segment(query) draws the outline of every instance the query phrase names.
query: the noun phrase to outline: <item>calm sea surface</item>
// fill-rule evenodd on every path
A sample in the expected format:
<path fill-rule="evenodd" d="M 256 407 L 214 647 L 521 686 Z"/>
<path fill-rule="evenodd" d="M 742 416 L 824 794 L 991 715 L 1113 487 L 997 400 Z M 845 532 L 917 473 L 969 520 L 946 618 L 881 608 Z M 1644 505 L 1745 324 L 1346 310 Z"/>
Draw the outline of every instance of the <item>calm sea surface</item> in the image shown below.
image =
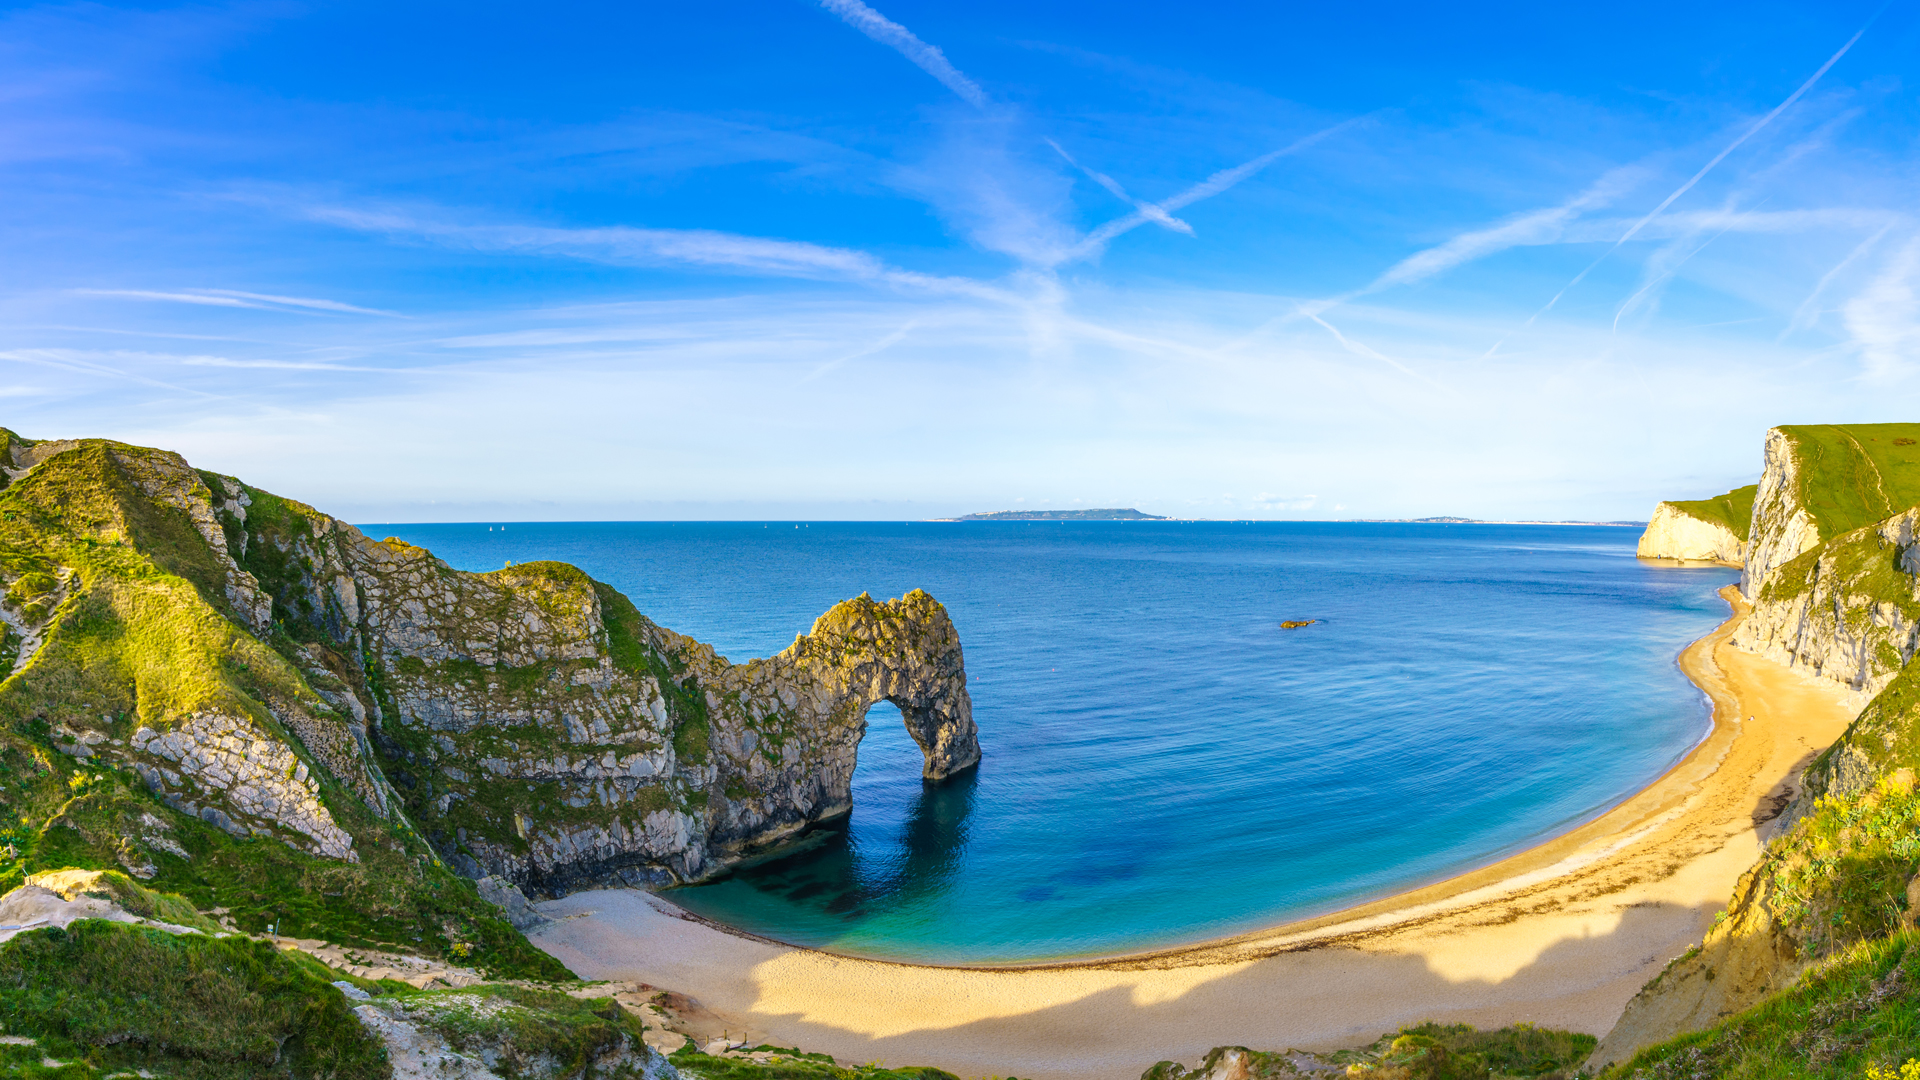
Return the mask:
<path fill-rule="evenodd" d="M 947 605 L 961 633 L 984 757 L 977 772 L 939 786 L 922 786 L 919 754 L 890 704 L 874 706 L 855 775 L 853 813 L 785 853 L 670 898 L 695 912 L 781 940 L 891 959 L 968 963 L 1107 954 L 1204 940 L 1350 906 L 1487 864 L 1598 815 L 1664 772 L 1706 733 L 1709 709 L 1674 664 L 1678 651 L 1726 616 L 1714 590 L 1737 579 L 1735 570 L 1653 568 L 1634 559 L 1635 528 L 1325 524 L 1022 523 L 784 523 L 365 525 L 372 536 L 396 535 L 470 571 L 537 559 L 568 560 L 622 590 L 655 621 L 711 643 L 736 661 L 778 652 L 834 602 L 865 591 L 882 600 L 921 586 Z"/>

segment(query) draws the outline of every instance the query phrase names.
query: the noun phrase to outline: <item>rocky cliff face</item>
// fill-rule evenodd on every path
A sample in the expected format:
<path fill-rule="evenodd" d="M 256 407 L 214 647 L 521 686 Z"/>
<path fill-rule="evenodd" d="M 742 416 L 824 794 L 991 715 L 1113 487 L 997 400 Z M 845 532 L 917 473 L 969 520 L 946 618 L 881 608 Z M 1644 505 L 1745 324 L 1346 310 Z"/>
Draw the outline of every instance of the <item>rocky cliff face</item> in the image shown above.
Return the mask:
<path fill-rule="evenodd" d="M 1766 433 L 1762 476 L 1755 499 L 1749 545 L 1741 582 L 1741 592 L 1751 600 L 1756 599 L 1769 574 L 1776 567 L 1817 546 L 1822 541 L 1819 528 L 1806 504 L 1801 463 L 1796 440 L 1783 428 L 1773 428 Z"/>
<path fill-rule="evenodd" d="M 1771 568 L 1755 597 L 1753 611 L 1731 640 L 1738 647 L 1813 675 L 1841 683 L 1856 695 L 1860 706 L 1879 693 L 1908 665 L 1920 640 L 1920 536 L 1920 510 L 1908 510 L 1883 521 L 1844 534 Z"/>
<path fill-rule="evenodd" d="M 1638 544 L 1638 557 L 1720 562 L 1737 565 L 1743 563 L 1745 543 L 1724 523 L 1696 518 L 1675 502 L 1661 502 L 1656 508 Z"/>
<path fill-rule="evenodd" d="M 943 606 L 922 591 L 882 604 L 864 596 L 836 605 L 780 655 L 735 666 L 703 644 L 650 623 L 621 595 L 569 565 L 542 562 L 483 574 L 464 573 L 399 540 L 373 542 L 351 526 L 228 477 L 196 472 L 175 454 L 95 440 L 37 444 L 0 431 L 0 462 L 9 483 L 0 502 L 0 619 L 13 678 L 0 685 L 0 713 L 22 725 L 41 724 L 53 748 L 81 760 L 126 767 L 170 807 L 241 837 L 272 837 L 324 859 L 357 861 L 370 840 L 397 830 L 425 835 L 445 861 L 470 877 L 495 876 L 547 895 L 602 882 L 652 884 L 699 879 L 745 847 L 773 840 L 849 808 L 851 774 L 870 705 L 895 702 L 925 754 L 925 777 L 936 781 L 975 764 L 979 754 L 959 637 Z M 167 848 L 167 823 L 155 818 L 146 838 L 124 837 L 130 869 Z"/>
<path fill-rule="evenodd" d="M 1625 1060 L 1636 1048 L 1705 1027 L 1792 985 L 1813 963 L 1854 942 L 1890 932 L 1920 909 L 1920 895 L 1908 883 L 1920 854 L 1920 800 L 1914 796 L 1914 771 L 1920 768 L 1920 670 L 1910 666 L 1920 639 L 1920 507 L 1888 512 L 1916 495 L 1905 448 L 1920 444 L 1915 424 L 1775 428 L 1766 434 L 1766 466 L 1754 503 L 1743 586 L 1754 607 L 1729 641 L 1737 647 L 1848 688 L 1864 709 L 1846 734 L 1808 767 L 1799 797 L 1783 812 L 1761 861 L 1742 878 L 1723 918 L 1702 943 L 1642 990 L 1596 1051 L 1589 1068 Z"/>

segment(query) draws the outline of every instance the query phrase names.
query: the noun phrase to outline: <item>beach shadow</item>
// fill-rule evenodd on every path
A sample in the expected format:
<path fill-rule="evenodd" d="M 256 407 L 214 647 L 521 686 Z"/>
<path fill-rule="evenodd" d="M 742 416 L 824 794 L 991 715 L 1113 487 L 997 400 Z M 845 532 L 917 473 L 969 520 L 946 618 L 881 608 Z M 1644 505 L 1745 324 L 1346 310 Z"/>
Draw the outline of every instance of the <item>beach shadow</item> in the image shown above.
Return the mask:
<path fill-rule="evenodd" d="M 966 1076 L 1017 1074 L 1042 1080 L 1097 1077 L 1131 1080 L 1162 1059 L 1192 1064 L 1215 1046 L 1323 1050 L 1364 1045 L 1384 1033 L 1427 1020 L 1495 1028 L 1522 1021 L 1601 1036 L 1643 984 L 1702 934 L 1720 905 L 1645 903 L 1626 908 L 1611 932 L 1557 940 L 1504 978 L 1463 975 L 1446 970 L 1460 959 L 1334 945 L 1280 953 L 1244 965 L 1181 969 L 1171 965 L 1111 966 L 1018 987 L 998 980 L 1034 979 L 1032 973 L 986 972 L 961 975 L 966 997 L 1057 999 L 1006 1015 L 949 1025 L 936 1006 L 913 1018 L 914 1030 L 872 1038 L 798 1013 L 756 1013 L 752 1025 L 777 1034 L 775 1042 L 827 1050 L 843 1060 L 883 1060 L 895 1066 L 932 1065 Z M 1168 987 L 1190 972 L 1193 981 L 1182 990 Z"/>
<path fill-rule="evenodd" d="M 1337 942 L 1266 955 L 1240 965 L 1188 969 L 1192 984 L 1176 989 L 1184 970 L 1175 956 L 1069 971 L 1048 984 L 1046 972 L 969 972 L 956 974 L 957 997 L 1056 999 L 995 1017 L 948 1025 L 937 1008 L 928 1008 L 910 1031 L 874 1038 L 797 1013 L 758 1012 L 754 1023 L 800 1045 L 827 1048 L 841 1058 L 939 1066 L 965 1076 L 1018 1074 L 1041 1080 L 1132 1079 L 1162 1059 L 1192 1064 L 1215 1046 L 1238 1045 L 1264 1050 L 1327 1050 L 1365 1045 L 1385 1033 L 1428 1020 L 1493 1028 L 1524 1022 L 1605 1037 L 1632 998 L 1674 960 L 1698 944 L 1729 897 L 1690 905 L 1649 901 L 1626 906 L 1608 932 L 1562 936 L 1507 974 L 1473 974 L 1498 958 L 1447 947 L 1445 937 L 1429 952 L 1391 951 L 1391 935 L 1382 935 L 1370 949 Z M 1800 790 L 1799 771 L 1817 755 L 1810 751 L 1782 783 L 1754 802 L 1750 817 L 1764 840 L 1792 825 L 1783 812 Z M 1515 906 L 1495 902 L 1480 910 L 1487 928 L 1553 913 L 1515 912 Z M 1457 931 L 1463 941 L 1479 933 L 1470 923 Z M 1022 989 L 1010 982 L 1037 976 L 1034 986 Z"/>

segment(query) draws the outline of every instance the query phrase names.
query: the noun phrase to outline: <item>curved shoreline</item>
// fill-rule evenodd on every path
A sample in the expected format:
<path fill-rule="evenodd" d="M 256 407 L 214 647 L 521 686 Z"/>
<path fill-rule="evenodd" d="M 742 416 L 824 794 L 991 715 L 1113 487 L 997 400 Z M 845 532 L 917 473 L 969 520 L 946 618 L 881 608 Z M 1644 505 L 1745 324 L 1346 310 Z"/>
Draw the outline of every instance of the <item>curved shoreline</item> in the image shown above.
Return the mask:
<path fill-rule="evenodd" d="M 1680 653 L 1680 667 L 1713 701 L 1713 727 L 1695 748 L 1650 785 L 1590 822 L 1476 871 L 1337 913 L 1204 943 L 1109 958 L 998 966 L 938 966 L 859 958 L 786 945 L 711 924 L 650 894 L 621 890 L 589 891 L 537 906 L 555 921 L 529 937 L 588 978 L 633 979 L 691 994 L 740 1033 L 854 1060 L 941 1066 L 962 1075 L 1018 1073 L 1043 1080 L 1133 1077 L 1163 1057 L 1191 1061 L 1214 1045 L 1328 1048 L 1367 1040 L 1400 1024 L 1432 1019 L 1496 1026 L 1522 1020 L 1604 1034 L 1631 995 L 1672 956 L 1698 940 L 1790 797 L 1802 763 L 1842 732 L 1852 717 L 1841 691 L 1725 645 L 1748 608 L 1731 586 L 1721 593 L 1734 608 L 1727 621 Z"/>

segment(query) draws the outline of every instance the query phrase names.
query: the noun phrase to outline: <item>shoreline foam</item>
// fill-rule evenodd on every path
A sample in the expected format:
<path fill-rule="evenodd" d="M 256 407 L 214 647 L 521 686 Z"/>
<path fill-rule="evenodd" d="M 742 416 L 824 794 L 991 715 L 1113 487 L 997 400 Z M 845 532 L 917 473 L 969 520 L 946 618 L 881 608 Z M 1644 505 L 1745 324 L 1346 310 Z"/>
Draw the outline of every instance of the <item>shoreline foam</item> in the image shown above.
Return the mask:
<path fill-rule="evenodd" d="M 1725 645 L 1748 609 L 1732 586 L 1722 592 L 1734 611 L 1721 626 L 1680 653 L 1679 666 L 1714 702 L 1712 730 L 1692 751 L 1648 787 L 1584 825 L 1497 863 L 1430 886 L 1323 917 L 1196 945 L 1122 957 L 1010 967 L 941 967 L 855 958 L 776 943 L 706 922 L 653 895 L 627 890 L 588 891 L 538 906 L 554 922 L 529 936 L 586 978 L 635 979 L 691 995 L 752 1040 L 792 1044 L 847 1060 L 938 1066 L 964 1076 L 1013 1072 L 1040 1080 L 1130 1080 L 1164 1057 L 1191 1062 L 1216 1045 L 1324 1049 L 1361 1043 L 1397 1026 L 1429 1019 L 1496 1027 L 1521 1020 L 1604 1035 L 1631 996 L 1672 957 L 1699 940 L 1794 792 L 1799 771 L 1853 719 L 1842 691 Z"/>

